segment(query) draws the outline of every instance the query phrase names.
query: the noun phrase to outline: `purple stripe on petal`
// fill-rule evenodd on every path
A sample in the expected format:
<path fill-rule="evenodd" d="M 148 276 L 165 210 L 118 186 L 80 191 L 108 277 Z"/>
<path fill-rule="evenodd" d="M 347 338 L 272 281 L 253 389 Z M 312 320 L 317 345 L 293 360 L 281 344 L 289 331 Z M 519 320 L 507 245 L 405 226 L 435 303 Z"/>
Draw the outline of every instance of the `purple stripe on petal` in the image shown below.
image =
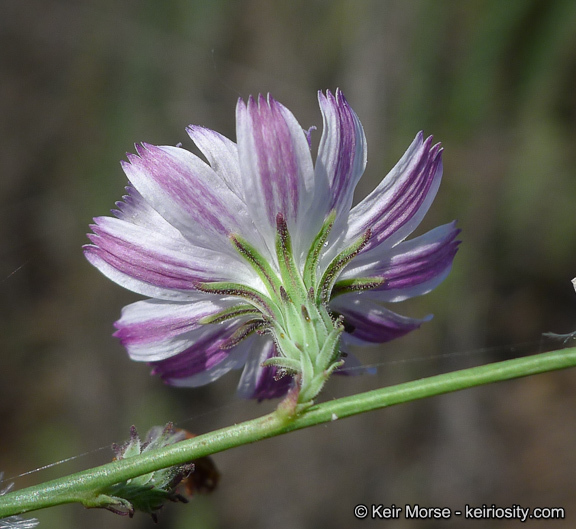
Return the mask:
<path fill-rule="evenodd" d="M 376 289 L 389 290 L 411 288 L 415 286 L 426 282 L 443 273 L 446 268 L 451 266 L 453 260 L 457 250 L 458 242 L 453 242 L 433 250 L 422 252 L 419 255 L 405 256 L 404 260 L 400 258 L 384 274 L 386 281 L 382 286 Z"/>
<path fill-rule="evenodd" d="M 292 377 L 288 375 L 284 375 L 278 378 L 278 369 L 275 367 L 264 367 L 258 377 L 252 394 L 249 398 L 256 399 L 259 403 L 263 400 L 280 398 L 285 396 L 293 385 L 293 381 Z"/>
<path fill-rule="evenodd" d="M 251 355 L 246 364 L 238 388 L 238 394 L 243 398 L 260 400 L 279 398 L 285 395 L 293 385 L 293 377 L 287 376 L 277 379 L 278 371 L 276 367 L 262 367 L 261 364 L 268 359 L 277 356 L 277 352 L 273 342 L 269 337 L 264 337 L 261 341 L 262 345 L 260 350 Z"/>
<path fill-rule="evenodd" d="M 423 142 L 420 133 L 398 164 L 374 191 L 351 211 L 349 221 L 349 228 L 344 244 L 349 244 L 360 237 L 369 228 L 373 234 L 362 252 L 366 252 L 383 243 L 389 248 L 407 237 L 419 224 L 430 205 L 437 191 L 442 175 L 441 149 L 439 144 L 432 146 L 432 136 Z"/>
<path fill-rule="evenodd" d="M 152 374 L 160 376 L 165 381 L 169 383 L 174 379 L 184 379 L 212 369 L 230 356 L 232 350 L 222 348 L 237 328 L 237 324 L 227 324 L 226 326 L 218 325 L 210 325 L 209 329 L 196 338 L 192 345 L 180 353 L 166 359 L 149 363 L 153 368 Z"/>
<path fill-rule="evenodd" d="M 199 292 L 190 298 L 190 303 L 176 303 L 152 299 L 136 302 L 123 308 L 121 317 L 115 324 L 117 330 L 114 334 L 130 352 L 130 348 L 137 345 L 161 343 L 199 328 L 204 326 L 198 322 L 204 317 L 212 316 L 233 305 L 237 302 L 231 299 L 227 300 L 222 300 L 215 297 L 211 298 L 203 292 Z"/>
<path fill-rule="evenodd" d="M 143 362 L 152 362 L 167 361 L 181 355 L 187 350 L 195 357 L 203 353 L 197 349 L 204 347 L 206 343 L 210 342 L 223 351 L 229 351 L 228 343 L 224 341 L 241 326 L 242 321 L 232 321 L 220 324 L 198 326 L 193 324 L 185 331 L 186 324 L 182 322 L 174 322 L 179 328 L 168 329 L 167 326 L 154 330 L 138 339 L 132 335 L 125 338 L 124 344 L 131 359 Z M 182 376 L 192 376 L 188 373 Z"/>
<path fill-rule="evenodd" d="M 109 236 L 101 236 L 97 233 L 88 235 L 95 246 L 91 249 L 110 265 L 134 278 L 165 289 L 188 290 L 194 290 L 195 283 L 202 280 L 201 275 L 187 268 L 185 263 L 172 260 L 169 257 L 148 251 L 140 246 L 117 240 Z M 92 227 L 95 232 L 99 231 L 97 227 Z"/>
<path fill-rule="evenodd" d="M 285 217 L 292 218 L 296 216 L 300 190 L 300 181 L 297 161 L 293 155 L 292 140 L 290 131 L 279 110 L 279 104 L 271 98 L 267 101 L 260 94 L 257 105 L 252 97 L 248 102 L 248 110 L 252 119 L 252 130 L 258 163 L 259 175 L 270 222 L 276 218 L 277 213 L 283 213 Z"/>
<path fill-rule="evenodd" d="M 164 288 L 190 290 L 194 288 L 193 284 L 198 281 L 215 280 L 220 276 L 210 260 L 214 253 L 200 248 L 195 248 L 184 240 L 171 239 L 162 234 L 121 220 L 108 217 L 98 217 L 91 227 L 94 233 L 87 235 L 96 247 L 95 251 L 106 261 L 120 270 L 133 277 Z"/>
<path fill-rule="evenodd" d="M 328 90 L 325 96 L 320 92 L 318 97 L 324 120 L 324 129 L 319 149 L 318 159 L 316 165 L 316 176 L 329 181 L 331 197 L 327 211 L 334 209 L 343 209 L 346 213 L 350 209 L 354 189 L 365 168 L 367 155 L 365 138 L 362 126 L 358 118 L 349 105 L 341 91 L 337 90 L 335 96 Z"/>
<path fill-rule="evenodd" d="M 418 167 L 420 171 L 412 182 L 406 184 L 399 189 L 393 198 L 394 205 L 384 212 L 372 228 L 372 242 L 365 251 L 388 239 L 394 234 L 399 232 L 402 227 L 411 221 L 429 195 L 432 185 L 442 172 L 441 153 L 438 145 L 430 149 L 430 157 Z"/>
<path fill-rule="evenodd" d="M 165 290 L 193 290 L 197 281 L 232 281 L 250 283 L 250 278 L 254 276 L 237 255 L 232 257 L 209 249 L 194 246 L 181 236 L 179 232 L 161 224 L 158 225 L 158 231 L 152 229 L 148 224 L 149 217 L 141 217 L 138 224 L 134 223 L 131 203 L 119 204 L 120 210 L 115 213 L 122 218 L 100 217 L 94 219 L 96 224 L 91 226 L 94 233 L 88 235 L 93 244 L 84 247 L 87 258 L 104 273 L 127 288 L 134 289 L 109 274 L 104 269 L 114 268 L 127 277 Z M 151 295 L 140 288 L 135 290 L 146 295 Z M 129 216 L 130 221 L 122 219 Z M 102 267 L 103 261 L 108 266 Z"/>
<path fill-rule="evenodd" d="M 135 145 L 139 157 L 129 156 L 130 163 L 145 171 L 160 185 L 163 192 L 177 205 L 192 216 L 193 221 L 202 222 L 203 227 L 225 236 L 229 233 L 225 226 L 226 221 L 231 222 L 227 209 L 212 193 L 206 183 L 208 171 L 201 164 L 200 160 L 186 151 L 182 152 L 182 156 L 175 156 L 176 152 L 180 153 L 184 149 L 178 148 L 171 150 L 144 143 L 140 146 Z M 163 207 L 163 214 L 167 211 L 168 207 Z"/>
<path fill-rule="evenodd" d="M 128 286 L 130 278 L 136 280 L 136 284 L 144 283 L 163 290 L 191 291 L 195 289 L 195 284 L 201 280 L 198 275 L 186 270 L 177 274 L 168 274 L 163 270 L 156 269 L 156 265 L 161 265 L 160 261 L 152 261 L 150 267 L 146 266 L 147 259 L 143 259 L 133 251 L 136 260 L 132 261 L 126 257 L 121 257 L 114 253 L 119 244 L 112 242 L 105 244 L 96 236 L 90 234 L 90 238 L 99 246 L 87 245 L 83 248 L 86 258 L 103 273 L 121 285 L 143 295 L 151 295 L 144 291 L 145 287 L 135 289 Z M 125 281 L 117 276 L 113 277 L 103 263 L 116 270 L 126 277 Z M 122 246 L 122 251 L 126 250 L 130 253 L 132 249 Z"/>
<path fill-rule="evenodd" d="M 420 327 L 422 323 L 429 320 L 431 316 L 424 319 L 416 319 L 405 317 L 395 313 L 368 299 L 359 298 L 357 294 L 355 300 L 349 294 L 344 302 L 337 297 L 332 307 L 343 315 L 346 329 L 346 340 L 350 343 L 356 344 L 379 343 L 387 342 L 400 337 Z"/>
<path fill-rule="evenodd" d="M 282 213 L 286 219 L 290 228 L 297 227 L 305 221 L 298 216 L 302 196 L 311 191 L 314 182 L 312 161 L 305 133 L 291 113 L 271 97 L 266 100 L 263 96 L 259 96 L 257 101 L 251 96 L 246 103 L 239 99 L 237 107 L 237 139 L 245 199 L 256 219 L 259 227 L 266 235 L 273 248 L 277 214 Z M 293 239 L 297 240 L 300 233 L 291 231 Z"/>
<path fill-rule="evenodd" d="M 411 219 L 421 206 L 429 191 L 441 159 L 438 154 L 438 148 L 434 147 L 429 152 L 430 156 L 423 158 L 415 168 L 412 175 L 388 197 L 389 202 L 386 208 L 382 209 L 372 225 L 372 237 L 365 251 L 387 239 Z"/>
<path fill-rule="evenodd" d="M 195 245 L 227 253 L 235 253 L 228 240 L 229 233 L 253 232 L 252 221 L 243 202 L 210 167 L 196 156 L 182 148 L 164 146 L 160 147 L 145 144 L 136 147 L 139 156 L 128 154 L 129 163 L 122 163 L 123 168 L 130 181 L 144 198 L 160 215 L 181 232 L 183 236 Z"/>
<path fill-rule="evenodd" d="M 404 288 L 384 290 L 373 290 L 365 292 L 366 298 L 374 301 L 387 303 L 392 302 L 399 302 L 408 299 L 426 294 L 433 290 L 445 280 L 451 271 L 452 261 L 446 267 L 434 276 L 429 279 L 419 283 L 416 283 L 412 286 L 405 286 Z"/>
<path fill-rule="evenodd" d="M 214 347 L 207 347 L 211 344 L 207 341 L 201 344 L 205 346 L 201 351 L 194 346 L 177 355 L 161 361 L 150 363 L 153 368 L 151 374 L 158 376 L 163 380 L 170 384 L 172 380 L 187 378 L 213 368 L 228 358 L 231 351 Z"/>
<path fill-rule="evenodd" d="M 318 92 L 318 98 L 323 119 L 323 131 L 318 151 L 318 156 L 315 166 L 315 179 L 314 192 L 308 196 L 306 218 L 310 234 L 307 239 L 312 240 L 331 210 L 336 210 L 336 216 L 328 245 L 334 245 L 337 239 L 341 238 L 345 232 L 345 224 L 348 218 L 355 188 L 365 169 L 367 152 L 364 131 L 358 118 L 349 105 L 341 91 L 337 90 L 334 96 L 329 90 L 325 94 Z"/>
<path fill-rule="evenodd" d="M 181 335 L 194 329 L 198 328 L 198 322 L 190 319 L 185 315 L 180 317 L 176 316 L 172 316 L 168 318 L 158 318 L 127 325 L 122 323 L 120 319 L 115 325 L 118 330 L 112 336 L 118 338 L 124 347 L 128 348 L 135 345 L 155 343 L 166 340 Z"/>
<path fill-rule="evenodd" d="M 125 263 L 118 263 L 113 260 L 109 254 L 92 245 L 85 245 L 83 249 L 86 259 L 104 275 L 113 281 L 127 289 L 143 295 L 165 300 L 185 301 L 189 299 L 191 292 L 190 290 L 178 290 L 168 289 L 151 284 L 136 278 L 122 270 L 120 268 L 130 271 L 129 267 L 125 266 Z"/>
<path fill-rule="evenodd" d="M 244 366 L 250 355 L 254 353 L 255 349 L 258 350 L 260 341 L 260 337 L 256 335 L 251 335 L 242 341 L 236 346 L 229 350 L 229 355 L 220 362 L 215 364 L 208 369 L 188 377 L 180 378 L 165 379 L 165 381 L 171 385 L 181 387 L 198 387 L 209 383 L 219 378 L 233 369 L 238 369 Z"/>
<path fill-rule="evenodd" d="M 417 238 L 403 242 L 386 252 L 382 252 L 377 248 L 361 257 L 357 263 L 355 259 L 340 277 L 344 279 L 367 277 L 378 277 L 384 279 L 382 285 L 366 293 L 367 297 L 376 296 L 383 301 L 399 301 L 415 295 L 420 295 L 429 291 L 440 283 L 446 276 L 451 266 L 459 244 L 456 237 L 460 231 L 452 223 L 436 228 Z M 374 260 L 367 264 L 361 264 L 364 257 Z M 384 297 L 375 293 L 382 292 Z"/>

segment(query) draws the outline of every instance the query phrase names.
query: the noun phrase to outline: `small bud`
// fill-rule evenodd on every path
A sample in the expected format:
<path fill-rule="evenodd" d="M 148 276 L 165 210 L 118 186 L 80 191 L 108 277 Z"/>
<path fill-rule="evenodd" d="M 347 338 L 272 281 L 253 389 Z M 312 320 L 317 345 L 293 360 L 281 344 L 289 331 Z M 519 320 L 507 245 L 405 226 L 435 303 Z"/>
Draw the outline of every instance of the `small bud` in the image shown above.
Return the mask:
<path fill-rule="evenodd" d="M 216 486 L 219 476 L 211 458 L 200 458 L 197 462 L 191 462 L 162 469 L 115 484 L 103 491 L 95 502 L 88 506 L 102 507 L 116 514 L 132 517 L 137 510 L 149 514 L 156 523 L 158 512 L 167 501 L 188 503 L 187 499 L 178 492 L 178 487 L 181 483 L 185 485 L 188 492 L 211 492 Z M 141 440 L 135 427 L 131 426 L 130 439 L 122 445 L 114 444 L 112 448 L 116 455 L 115 460 L 127 459 L 152 450 L 157 450 L 194 436 L 185 431 L 173 428 L 172 423 L 168 423 L 165 427 L 156 426 L 149 430 L 144 441 Z M 199 465 L 199 474 L 195 475 L 196 463 Z"/>

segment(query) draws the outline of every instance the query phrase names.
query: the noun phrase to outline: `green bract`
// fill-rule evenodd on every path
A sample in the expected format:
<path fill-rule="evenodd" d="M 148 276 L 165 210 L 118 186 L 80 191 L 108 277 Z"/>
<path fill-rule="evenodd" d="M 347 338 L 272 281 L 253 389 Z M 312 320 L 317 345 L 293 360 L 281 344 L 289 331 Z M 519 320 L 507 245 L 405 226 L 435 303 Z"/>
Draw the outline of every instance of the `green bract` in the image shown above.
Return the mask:
<path fill-rule="evenodd" d="M 176 492 L 176 488 L 184 478 L 188 477 L 194 468 L 194 463 L 185 463 L 158 470 L 117 483 L 101 491 L 92 498 L 83 500 L 85 507 L 97 507 L 104 508 L 117 514 L 133 516 L 136 510 L 149 514 L 157 522 L 156 513 L 166 501 L 178 501 L 186 503 L 186 498 Z M 117 460 L 128 459 L 144 453 L 163 448 L 183 440 L 186 436 L 182 430 L 175 431 L 170 422 L 164 427 L 154 427 L 147 433 L 145 442 L 141 441 L 135 427 L 131 426 L 131 439 L 121 446 L 113 445 Z"/>
<path fill-rule="evenodd" d="M 319 273 L 319 258 L 337 215 L 333 211 L 328 217 L 308 253 L 303 270 L 298 269 L 293 253 L 291 239 L 285 219 L 280 213 L 277 217 L 276 253 L 279 274 L 253 246 L 239 236 L 232 235 L 230 239 L 240 254 L 256 272 L 266 287 L 267 295 L 243 285 L 219 282 L 198 284 L 198 288 L 203 291 L 239 297 L 247 301 L 202 320 L 204 324 L 220 322 L 252 313 L 255 317 L 247 321 L 230 339 L 230 348 L 254 332 L 271 334 L 280 355 L 263 361 L 263 366 L 274 366 L 280 370 L 281 376 L 290 375 L 297 379 L 298 389 L 297 405 L 310 403 L 318 394 L 331 373 L 342 365 L 339 343 L 340 336 L 344 329 L 341 316 L 334 316 L 328 307 L 339 272 L 357 254 L 370 238 L 369 230 L 348 248 L 338 254 L 325 269 Z M 381 279 L 376 278 L 347 282 L 338 291 L 370 289 L 382 283 Z"/>

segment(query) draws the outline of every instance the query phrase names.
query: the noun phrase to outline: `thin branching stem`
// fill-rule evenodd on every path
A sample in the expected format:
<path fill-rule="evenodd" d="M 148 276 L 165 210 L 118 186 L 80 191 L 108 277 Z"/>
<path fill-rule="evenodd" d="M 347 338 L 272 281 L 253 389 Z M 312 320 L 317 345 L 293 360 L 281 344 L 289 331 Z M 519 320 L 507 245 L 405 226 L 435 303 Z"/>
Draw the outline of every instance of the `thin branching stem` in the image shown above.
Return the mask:
<path fill-rule="evenodd" d="M 576 347 L 462 370 L 384 388 L 311 406 L 299 415 L 292 417 L 277 412 L 180 442 L 165 448 L 114 462 L 42 484 L 10 493 L 0 497 L 0 517 L 8 516 L 66 503 L 79 502 L 88 505 L 106 488 L 116 483 L 163 468 L 179 464 L 246 444 L 316 425 L 386 407 L 487 384 L 576 366 Z"/>

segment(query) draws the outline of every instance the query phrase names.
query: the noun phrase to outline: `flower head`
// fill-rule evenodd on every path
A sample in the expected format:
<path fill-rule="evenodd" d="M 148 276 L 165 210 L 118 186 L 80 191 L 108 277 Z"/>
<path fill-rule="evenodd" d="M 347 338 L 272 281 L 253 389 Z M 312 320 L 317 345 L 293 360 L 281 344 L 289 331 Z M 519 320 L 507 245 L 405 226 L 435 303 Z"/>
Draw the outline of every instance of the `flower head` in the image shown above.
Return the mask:
<path fill-rule="evenodd" d="M 315 164 L 312 158 L 308 137 L 289 110 L 269 96 L 239 100 L 236 111 L 237 144 L 210 129 L 192 125 L 186 130 L 208 162 L 182 148 L 141 144 L 122 166 L 131 184 L 113 217 L 96 217 L 84 255 L 106 276 L 125 287 L 150 298 L 124 307 L 116 333 L 132 359 L 150 363 L 155 373 L 172 385 L 198 386 L 214 380 L 230 370 L 245 366 L 238 389 L 244 397 L 271 398 L 285 394 L 295 379 L 301 404 L 314 398 L 332 371 L 345 371 L 354 360 L 342 353 L 348 344 L 370 344 L 388 341 L 419 327 L 424 320 L 406 318 L 383 306 L 431 291 L 448 275 L 458 244 L 454 222 L 410 240 L 405 240 L 421 222 L 437 191 L 442 175 L 441 147 L 419 133 L 399 162 L 370 195 L 352 208 L 353 191 L 366 166 L 366 141 L 361 123 L 340 91 L 318 95 L 324 127 Z"/>

